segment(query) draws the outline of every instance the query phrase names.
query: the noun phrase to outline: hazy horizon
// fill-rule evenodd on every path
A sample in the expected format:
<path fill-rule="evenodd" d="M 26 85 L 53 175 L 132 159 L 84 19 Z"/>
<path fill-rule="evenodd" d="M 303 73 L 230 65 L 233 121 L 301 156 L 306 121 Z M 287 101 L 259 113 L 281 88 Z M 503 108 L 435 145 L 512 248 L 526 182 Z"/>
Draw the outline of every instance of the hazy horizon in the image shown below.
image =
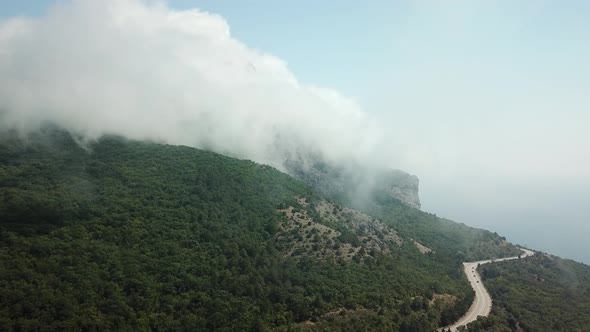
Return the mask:
<path fill-rule="evenodd" d="M 590 203 L 590 94 L 590 22 L 590 3 L 578 1 L 559 3 L 547 1 L 520 3 L 501 1 L 486 4 L 461 1 L 452 3 L 414 1 L 328 4 L 308 1 L 286 4 L 260 0 L 246 3 L 219 1 L 57 1 L 45 1 L 4 4 L 0 19 L 0 107 L 6 125 L 29 129 L 44 121 L 52 121 L 92 137 L 112 133 L 200 147 L 281 167 L 284 156 L 299 154 L 301 147 L 313 149 L 333 161 L 356 159 L 384 167 L 398 168 L 418 176 L 423 210 L 473 226 L 496 231 L 513 242 L 590 264 Z"/>

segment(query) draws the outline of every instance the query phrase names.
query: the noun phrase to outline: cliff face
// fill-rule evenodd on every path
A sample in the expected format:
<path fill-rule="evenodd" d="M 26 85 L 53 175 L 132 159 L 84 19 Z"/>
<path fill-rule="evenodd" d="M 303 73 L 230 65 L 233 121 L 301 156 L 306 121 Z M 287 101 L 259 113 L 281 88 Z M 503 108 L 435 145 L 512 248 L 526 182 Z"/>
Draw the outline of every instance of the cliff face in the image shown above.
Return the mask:
<path fill-rule="evenodd" d="M 421 206 L 419 196 L 419 180 L 417 176 L 409 174 L 399 170 L 392 170 L 385 173 L 382 178 L 382 182 L 377 183 L 378 188 L 386 194 L 412 207 L 419 209 Z"/>
<path fill-rule="evenodd" d="M 289 174 L 321 192 L 329 197 L 335 197 L 347 199 L 353 201 L 366 199 L 376 195 L 386 195 L 398 200 L 409 206 L 420 209 L 419 188 L 419 179 L 415 176 L 399 170 L 374 170 L 354 164 L 336 167 L 321 163 L 305 164 L 294 161 L 287 161 L 286 166 Z"/>

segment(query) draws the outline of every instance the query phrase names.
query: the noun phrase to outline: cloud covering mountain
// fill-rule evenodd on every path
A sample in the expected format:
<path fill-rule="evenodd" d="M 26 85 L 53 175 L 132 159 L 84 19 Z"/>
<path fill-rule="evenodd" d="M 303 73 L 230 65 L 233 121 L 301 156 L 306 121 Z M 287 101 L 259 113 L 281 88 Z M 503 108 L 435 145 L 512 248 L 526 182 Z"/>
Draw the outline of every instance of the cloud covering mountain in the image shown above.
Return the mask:
<path fill-rule="evenodd" d="M 377 122 L 362 111 L 354 101 L 341 95 L 336 91 L 299 82 L 285 62 L 276 57 L 251 48 L 232 37 L 227 23 L 221 16 L 197 10 L 173 10 L 164 3 L 138 0 L 110 0 L 102 1 L 75 0 L 61 2 L 51 8 L 46 16 L 35 18 L 13 18 L 0 22 L 0 114 L 3 126 L 32 130 L 46 122 L 53 122 L 92 139 L 106 133 L 118 134 L 137 139 L 149 139 L 204 148 L 281 167 L 285 158 L 293 158 L 303 151 L 320 155 L 329 160 L 368 160 L 380 164 L 391 162 L 393 157 L 375 151 L 385 145 L 386 139 Z"/>

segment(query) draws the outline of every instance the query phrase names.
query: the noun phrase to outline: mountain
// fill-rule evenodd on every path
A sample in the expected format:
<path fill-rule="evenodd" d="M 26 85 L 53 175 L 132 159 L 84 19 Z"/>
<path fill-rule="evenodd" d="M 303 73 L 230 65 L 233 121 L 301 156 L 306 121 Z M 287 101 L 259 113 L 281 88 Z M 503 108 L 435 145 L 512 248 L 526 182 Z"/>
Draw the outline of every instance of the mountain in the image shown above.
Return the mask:
<path fill-rule="evenodd" d="M 458 319 L 468 308 L 474 296 L 462 273 L 462 261 L 513 255 L 520 251 L 496 233 L 471 228 L 413 208 L 392 196 L 373 191 L 365 197 L 371 204 L 348 206 L 351 196 L 329 195 L 271 167 L 193 148 L 128 140 L 110 135 L 89 143 L 65 131 L 50 127 L 26 136 L 10 130 L 0 133 L 0 330 L 219 330 L 223 331 L 358 330 L 431 331 Z M 504 316 L 514 319 L 514 312 L 507 311 Z"/>
<path fill-rule="evenodd" d="M 365 198 L 369 196 L 380 195 L 392 197 L 413 208 L 420 209 L 419 188 L 419 182 L 418 177 L 399 170 L 374 169 L 351 162 L 341 165 L 336 165 L 323 161 L 319 158 L 307 157 L 302 160 L 287 160 L 286 164 L 287 172 L 307 185 L 314 188 L 329 197 L 346 201 L 350 204 L 368 203 Z"/>

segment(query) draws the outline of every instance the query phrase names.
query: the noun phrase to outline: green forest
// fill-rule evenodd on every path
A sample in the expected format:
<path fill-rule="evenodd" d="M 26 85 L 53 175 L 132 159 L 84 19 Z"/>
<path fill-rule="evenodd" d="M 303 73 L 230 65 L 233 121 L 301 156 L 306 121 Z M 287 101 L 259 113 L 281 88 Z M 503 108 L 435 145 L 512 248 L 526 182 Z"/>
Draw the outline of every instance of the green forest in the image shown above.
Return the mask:
<path fill-rule="evenodd" d="M 479 270 L 494 302 L 491 317 L 469 324 L 469 331 L 508 331 L 520 329 L 527 331 L 561 331 L 565 332 L 590 331 L 590 266 L 546 254 L 539 254 L 519 261 L 508 261 L 481 266 Z"/>
<path fill-rule="evenodd" d="M 462 261 L 518 254 L 518 250 L 498 234 L 465 226 L 407 206 L 391 198 L 374 196 L 375 204 L 363 210 L 401 238 L 400 244 L 392 243 L 384 251 L 366 250 L 360 233 L 343 222 L 323 220 L 313 207 L 323 201 L 341 204 L 272 167 L 193 148 L 127 140 L 109 135 L 89 143 L 63 131 L 51 127 L 27 136 L 10 131 L 0 134 L 0 331 L 81 330 L 88 331 L 139 330 L 296 331 L 301 330 L 432 331 L 459 318 L 472 303 L 473 293 L 463 274 Z M 590 299 L 589 271 L 567 261 L 576 274 L 577 288 L 568 288 L 561 279 L 559 259 L 539 265 L 540 256 L 526 264 L 501 264 L 483 272 L 495 302 L 496 326 L 515 326 L 517 321 L 525 330 L 538 331 L 537 326 L 546 326 L 547 315 L 570 313 L 572 320 L 561 320 L 557 330 L 587 325 Z M 320 246 L 310 246 L 306 255 L 285 255 L 280 233 L 287 217 L 278 211 L 290 206 L 315 218 L 314 224 L 330 227 L 341 234 L 332 246 L 348 246 L 357 259 L 320 260 L 311 254 Z M 581 299 L 585 305 L 570 304 L 557 307 L 537 301 L 526 304 L 530 294 L 549 299 Z M 433 250 L 423 255 L 411 241 L 415 240 Z M 312 238 L 318 242 L 327 240 L 317 235 Z M 301 205 L 300 197 L 312 204 Z"/>

